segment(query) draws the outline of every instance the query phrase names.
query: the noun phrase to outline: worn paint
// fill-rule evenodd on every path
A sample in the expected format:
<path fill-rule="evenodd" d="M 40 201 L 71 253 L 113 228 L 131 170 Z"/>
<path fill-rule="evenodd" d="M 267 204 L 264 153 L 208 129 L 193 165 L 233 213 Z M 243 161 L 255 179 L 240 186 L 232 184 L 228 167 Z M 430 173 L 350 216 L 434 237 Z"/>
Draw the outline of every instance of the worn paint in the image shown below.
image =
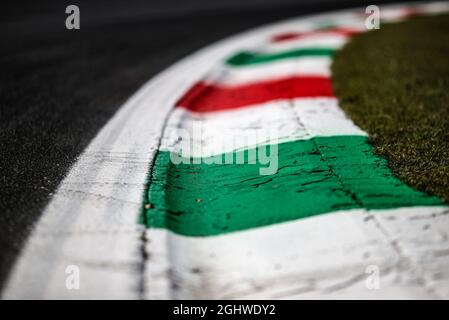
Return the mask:
<path fill-rule="evenodd" d="M 265 165 L 258 164 L 248 164 L 248 158 L 253 149 L 216 156 L 221 164 L 172 164 L 169 152 L 159 152 L 149 192 L 149 202 L 152 206 L 146 212 L 147 226 L 152 227 L 166 228 L 183 235 L 196 236 L 209 236 L 258 227 L 335 211 L 359 208 L 372 209 L 382 209 L 412 206 L 443 205 L 440 200 L 412 190 L 393 176 L 385 161 L 374 155 L 366 137 L 360 136 L 339 136 L 335 137 L 317 137 L 307 140 L 295 141 L 267 147 L 268 153 L 274 151 L 269 148 L 278 147 L 278 171 L 275 175 L 261 176 L 258 170 Z M 245 158 L 245 164 L 236 164 L 235 160 L 239 157 Z M 200 159 L 205 162 L 215 162 L 217 158 Z M 234 160 L 234 164 L 225 164 L 226 158 Z M 185 161 L 193 162 L 193 158 Z"/>
<path fill-rule="evenodd" d="M 164 136 L 161 143 L 160 150 L 173 152 L 188 157 L 206 157 L 244 149 L 262 144 L 280 143 L 297 140 L 303 140 L 318 136 L 353 135 L 367 135 L 351 121 L 338 106 L 336 98 L 318 98 L 316 99 L 298 99 L 287 101 L 274 101 L 249 107 L 236 109 L 224 112 L 220 111 L 216 112 L 200 113 L 193 112 L 180 108 L 176 108 L 168 121 Z"/>
<path fill-rule="evenodd" d="M 374 299 L 423 299 L 447 297 L 449 293 L 447 266 L 449 262 L 449 255 L 445 254 L 449 245 L 449 209 L 442 207 L 410 207 L 398 209 L 367 211 L 360 209 L 336 212 L 249 230 L 210 237 L 193 237 L 179 235 L 167 230 L 151 228 L 147 230 L 147 238 L 153 240 L 146 246 L 153 262 L 147 265 L 147 282 L 150 289 L 149 298 L 159 299 L 165 297 L 187 299 Z M 367 270 L 371 265 L 379 268 L 379 289 L 368 290 L 366 284 L 369 277 Z M 170 279 L 165 276 L 166 269 L 170 269 Z"/>

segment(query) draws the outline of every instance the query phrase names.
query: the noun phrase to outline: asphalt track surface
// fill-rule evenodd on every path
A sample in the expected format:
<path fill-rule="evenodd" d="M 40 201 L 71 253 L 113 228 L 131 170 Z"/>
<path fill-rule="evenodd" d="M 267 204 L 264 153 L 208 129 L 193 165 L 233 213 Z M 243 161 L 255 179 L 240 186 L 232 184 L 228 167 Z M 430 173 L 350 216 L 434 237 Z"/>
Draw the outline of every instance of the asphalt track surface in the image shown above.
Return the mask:
<path fill-rule="evenodd" d="M 5 5 L 0 14 L 0 33 L 4 44 L 0 61 L 0 184 L 0 290 L 10 269 L 34 223 L 72 164 L 100 129 L 123 103 L 146 81 L 166 67 L 199 48 L 240 31 L 270 22 L 301 15 L 363 5 L 363 1 L 289 1 L 281 3 L 273 0 L 267 2 L 255 1 L 239 6 L 237 2 L 222 6 L 204 1 L 192 1 L 192 6 L 185 5 L 186 1 L 170 1 L 165 6 L 154 8 L 152 2 L 134 1 L 110 2 L 76 1 L 81 10 L 81 30 L 67 31 L 64 26 L 66 1 L 20 2 L 10 6 Z M 393 1 L 376 1 L 380 4 Z"/>

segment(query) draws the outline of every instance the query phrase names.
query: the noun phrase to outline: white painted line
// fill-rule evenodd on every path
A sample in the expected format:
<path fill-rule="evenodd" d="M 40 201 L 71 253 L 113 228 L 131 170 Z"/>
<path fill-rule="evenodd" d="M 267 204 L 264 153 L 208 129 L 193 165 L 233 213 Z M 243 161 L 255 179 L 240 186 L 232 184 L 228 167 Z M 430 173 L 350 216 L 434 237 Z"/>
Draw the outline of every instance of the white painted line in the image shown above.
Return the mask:
<path fill-rule="evenodd" d="M 441 288 L 441 282 L 428 280 L 446 269 L 448 257 L 432 261 L 428 257 L 428 249 L 448 248 L 447 227 L 449 223 L 449 212 L 447 207 L 421 207 L 371 211 L 357 210 L 337 212 L 229 234 L 207 237 L 185 237 L 165 230 L 149 229 L 147 236 L 151 239 L 165 239 L 161 241 L 150 242 L 147 249 L 151 257 L 147 266 L 147 276 L 148 298 L 205 299 L 282 299 L 289 298 L 300 299 L 315 298 L 390 299 L 405 298 L 422 299 L 447 297 L 447 287 Z M 369 278 L 369 266 L 378 266 L 380 286 L 378 290 L 366 285 Z M 157 269 L 161 261 L 170 269 L 170 277 L 164 277 L 167 271 L 162 268 Z M 430 232 L 421 227 L 430 223 L 434 229 Z M 429 265 L 422 268 L 422 260 L 427 258 Z M 156 285 L 164 290 L 150 290 Z M 152 263 L 153 256 L 157 263 Z"/>

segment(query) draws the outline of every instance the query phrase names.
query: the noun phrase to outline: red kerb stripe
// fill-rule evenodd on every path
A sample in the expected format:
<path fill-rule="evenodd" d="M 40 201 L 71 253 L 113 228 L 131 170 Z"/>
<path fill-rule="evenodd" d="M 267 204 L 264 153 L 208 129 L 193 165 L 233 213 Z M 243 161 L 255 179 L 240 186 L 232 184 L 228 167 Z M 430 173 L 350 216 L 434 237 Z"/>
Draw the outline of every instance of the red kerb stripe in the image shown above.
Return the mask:
<path fill-rule="evenodd" d="M 277 35 L 271 38 L 271 42 L 280 42 L 292 40 L 296 40 L 308 37 L 321 36 L 340 35 L 349 37 L 354 35 L 360 33 L 360 31 L 354 29 L 342 28 L 334 28 L 332 29 L 326 29 L 301 33 L 297 32 L 288 32 Z"/>
<path fill-rule="evenodd" d="M 304 98 L 315 97 L 334 97 L 331 82 L 328 77 L 300 77 L 289 77 L 287 78 L 242 85 L 230 86 L 217 85 L 200 82 L 193 86 L 176 104 L 177 107 L 182 107 L 195 112 L 206 112 L 226 110 L 282 99 Z"/>

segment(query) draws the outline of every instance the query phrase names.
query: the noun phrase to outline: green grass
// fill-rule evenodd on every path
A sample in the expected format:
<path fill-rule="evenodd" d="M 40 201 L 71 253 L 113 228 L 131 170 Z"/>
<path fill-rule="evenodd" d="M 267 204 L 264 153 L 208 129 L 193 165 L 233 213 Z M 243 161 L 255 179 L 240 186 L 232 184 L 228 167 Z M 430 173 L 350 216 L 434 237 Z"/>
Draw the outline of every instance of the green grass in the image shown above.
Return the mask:
<path fill-rule="evenodd" d="M 376 153 L 387 159 L 395 175 L 415 189 L 439 196 L 449 203 L 449 15 L 414 18 L 402 23 L 381 25 L 381 29 L 357 36 L 341 51 L 336 54 L 332 68 L 334 88 L 342 107 L 354 122 L 369 133 Z"/>

